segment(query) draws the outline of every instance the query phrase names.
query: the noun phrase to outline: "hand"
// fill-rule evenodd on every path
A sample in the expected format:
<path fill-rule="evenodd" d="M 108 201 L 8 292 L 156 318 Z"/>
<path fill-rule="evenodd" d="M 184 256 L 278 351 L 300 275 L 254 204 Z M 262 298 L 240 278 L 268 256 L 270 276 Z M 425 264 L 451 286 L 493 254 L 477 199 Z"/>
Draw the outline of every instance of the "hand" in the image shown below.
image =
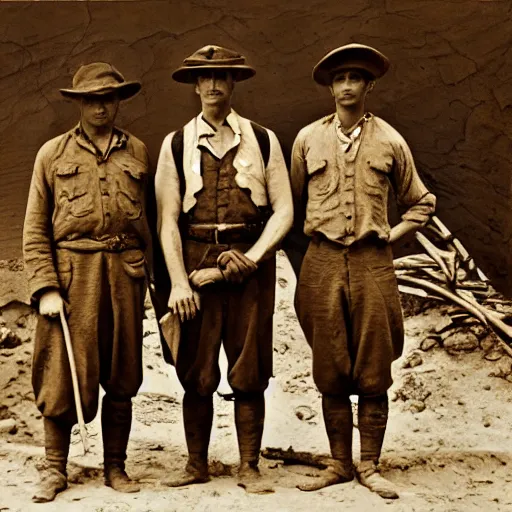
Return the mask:
<path fill-rule="evenodd" d="M 199 289 L 208 284 L 212 284 L 224 280 L 224 277 L 220 269 L 216 267 L 206 268 L 194 271 L 190 274 L 189 279 L 191 283 L 194 288 Z"/>
<path fill-rule="evenodd" d="M 235 283 L 240 283 L 258 268 L 257 264 L 246 256 L 239 249 L 232 249 L 227 251 L 222 252 L 217 259 L 217 263 L 227 281 Z"/>
<path fill-rule="evenodd" d="M 64 307 L 64 302 L 58 290 L 49 290 L 42 295 L 39 301 L 39 313 L 45 316 L 54 317 L 58 316 L 60 312 Z"/>
<path fill-rule="evenodd" d="M 173 286 L 171 292 L 168 303 L 168 306 L 172 314 L 179 315 L 180 321 L 190 320 L 196 316 L 197 312 L 200 308 L 200 301 L 199 294 L 196 292 L 187 284 L 186 286 Z"/>

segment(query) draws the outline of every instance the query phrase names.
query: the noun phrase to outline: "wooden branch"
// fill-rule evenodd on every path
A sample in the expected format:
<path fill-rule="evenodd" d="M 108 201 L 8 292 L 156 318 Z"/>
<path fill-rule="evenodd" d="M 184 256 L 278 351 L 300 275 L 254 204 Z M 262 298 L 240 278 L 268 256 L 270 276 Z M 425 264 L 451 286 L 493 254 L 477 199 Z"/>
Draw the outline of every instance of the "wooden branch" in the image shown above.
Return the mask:
<path fill-rule="evenodd" d="M 313 453 L 296 451 L 291 446 L 286 450 L 279 448 L 271 448 L 267 447 L 262 450 L 261 455 L 265 458 L 273 460 L 282 460 L 285 465 L 294 465 L 294 464 L 310 466 L 320 469 L 325 469 L 332 463 L 332 457 L 325 455 L 311 454 Z"/>

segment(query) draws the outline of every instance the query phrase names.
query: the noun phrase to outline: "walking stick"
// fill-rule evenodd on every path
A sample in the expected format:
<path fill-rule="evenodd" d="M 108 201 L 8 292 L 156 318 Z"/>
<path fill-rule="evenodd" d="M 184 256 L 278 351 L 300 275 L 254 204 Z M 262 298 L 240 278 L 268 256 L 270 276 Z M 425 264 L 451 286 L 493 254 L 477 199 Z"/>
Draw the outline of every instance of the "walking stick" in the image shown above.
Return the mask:
<path fill-rule="evenodd" d="M 68 324 L 65 315 L 63 306 L 59 312 L 67 351 L 70 368 L 74 398 L 78 422 L 81 440 L 83 447 L 83 455 L 87 454 L 89 451 L 87 436 L 83 414 L 80 394 L 74 356 Z"/>

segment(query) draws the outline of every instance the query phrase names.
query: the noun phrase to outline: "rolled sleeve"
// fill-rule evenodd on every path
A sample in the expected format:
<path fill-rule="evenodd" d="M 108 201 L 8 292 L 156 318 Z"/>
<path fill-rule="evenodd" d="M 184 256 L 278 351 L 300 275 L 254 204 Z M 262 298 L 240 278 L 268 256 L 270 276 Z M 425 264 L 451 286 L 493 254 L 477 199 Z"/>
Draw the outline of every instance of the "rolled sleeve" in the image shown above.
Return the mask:
<path fill-rule="evenodd" d="M 395 166 L 394 170 L 395 184 L 398 205 L 406 209 L 405 213 L 401 216 L 402 220 L 418 223 L 422 226 L 426 224 L 435 211 L 436 201 L 436 197 L 430 193 L 422 181 L 416 168 L 410 149 L 405 141 L 401 140 L 397 146 L 395 152 Z"/>

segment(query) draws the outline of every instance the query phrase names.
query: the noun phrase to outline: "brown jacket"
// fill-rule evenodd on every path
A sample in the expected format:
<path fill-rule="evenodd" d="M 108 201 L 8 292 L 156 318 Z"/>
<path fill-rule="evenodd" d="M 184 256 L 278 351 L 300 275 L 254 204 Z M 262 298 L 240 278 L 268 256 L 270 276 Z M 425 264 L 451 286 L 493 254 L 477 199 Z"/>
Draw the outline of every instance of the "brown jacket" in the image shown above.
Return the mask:
<path fill-rule="evenodd" d="M 113 142 L 104 158 L 98 157 L 95 148 L 81 131 L 79 126 L 45 143 L 37 153 L 29 194 L 23 233 L 23 249 L 26 266 L 29 273 L 29 287 L 32 300 L 37 300 L 43 289 L 60 287 L 55 265 L 55 250 L 57 242 L 90 238 L 95 239 L 122 234 L 134 235 L 141 239 L 141 247 L 151 247 L 144 202 L 145 186 L 148 176 L 148 159 L 146 147 L 141 141 L 127 132 L 114 128 Z"/>

